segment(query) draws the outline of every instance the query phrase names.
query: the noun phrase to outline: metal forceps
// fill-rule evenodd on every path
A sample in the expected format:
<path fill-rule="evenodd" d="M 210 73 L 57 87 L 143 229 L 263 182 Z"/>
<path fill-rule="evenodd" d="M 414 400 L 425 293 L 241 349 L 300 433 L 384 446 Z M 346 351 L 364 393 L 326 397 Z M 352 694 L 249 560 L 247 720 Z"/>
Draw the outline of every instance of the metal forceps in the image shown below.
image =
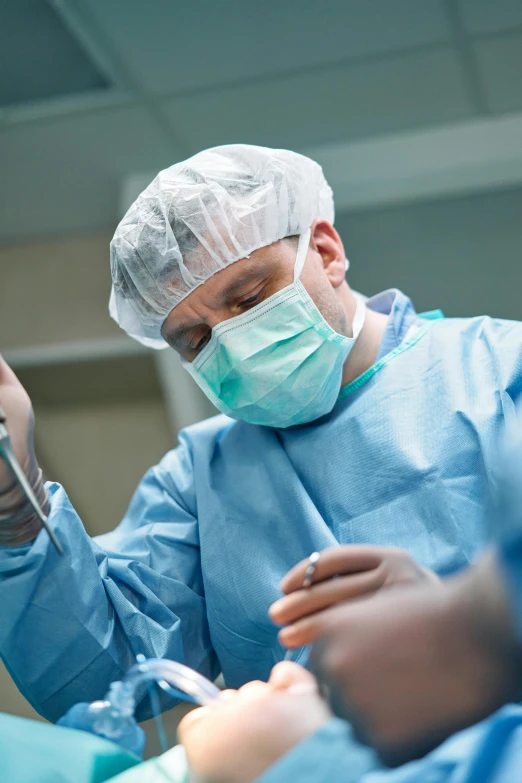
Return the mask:
<path fill-rule="evenodd" d="M 0 404 L 0 455 L 7 463 L 24 493 L 48 534 L 55 548 L 61 556 L 63 553 L 63 549 L 54 532 L 49 525 L 47 517 L 40 505 L 26 476 L 17 459 L 13 450 L 9 434 L 5 425 L 6 419 L 5 413 Z"/>
<path fill-rule="evenodd" d="M 320 552 L 314 552 L 309 556 L 308 565 L 306 569 L 302 589 L 307 589 L 312 586 L 314 576 L 320 556 Z M 293 649 L 289 648 L 284 656 L 284 660 L 294 660 L 294 656 L 299 649 L 300 648 Z"/>

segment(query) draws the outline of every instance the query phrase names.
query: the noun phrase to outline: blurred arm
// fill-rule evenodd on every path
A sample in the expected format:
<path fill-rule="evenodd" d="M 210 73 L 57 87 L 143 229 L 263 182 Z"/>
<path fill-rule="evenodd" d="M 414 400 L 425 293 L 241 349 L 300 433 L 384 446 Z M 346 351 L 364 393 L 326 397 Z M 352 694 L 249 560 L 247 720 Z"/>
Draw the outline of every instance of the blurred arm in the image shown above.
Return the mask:
<path fill-rule="evenodd" d="M 356 742 L 349 725 L 340 719 L 333 719 L 307 739 L 297 745 L 258 779 L 257 783 L 287 783 L 287 781 L 299 781 L 299 783 L 358 783 L 365 773 L 380 767 L 374 753 Z"/>

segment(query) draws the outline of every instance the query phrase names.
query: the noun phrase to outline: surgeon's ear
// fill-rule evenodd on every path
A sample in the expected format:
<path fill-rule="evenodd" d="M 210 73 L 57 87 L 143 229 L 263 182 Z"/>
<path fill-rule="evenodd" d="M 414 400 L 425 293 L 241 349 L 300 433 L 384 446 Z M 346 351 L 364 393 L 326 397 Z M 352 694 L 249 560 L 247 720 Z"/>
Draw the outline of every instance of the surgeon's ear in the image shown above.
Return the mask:
<path fill-rule="evenodd" d="M 325 272 L 332 286 L 336 288 L 342 284 L 345 278 L 346 267 L 345 260 L 345 254 L 342 241 L 338 233 L 331 223 L 325 220 L 317 220 L 312 224 L 311 231 L 311 247 L 321 256 Z"/>

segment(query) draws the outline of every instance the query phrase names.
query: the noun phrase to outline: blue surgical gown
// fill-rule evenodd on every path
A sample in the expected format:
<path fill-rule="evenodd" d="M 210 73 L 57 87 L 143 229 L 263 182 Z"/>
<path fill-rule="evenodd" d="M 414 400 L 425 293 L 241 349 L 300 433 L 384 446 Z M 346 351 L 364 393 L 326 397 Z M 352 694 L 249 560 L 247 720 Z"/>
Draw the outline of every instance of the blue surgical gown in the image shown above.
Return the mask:
<path fill-rule="evenodd" d="M 110 682 L 123 676 L 138 653 L 182 661 L 212 678 L 221 669 L 230 688 L 255 678 L 265 679 L 284 652 L 266 610 L 280 596 L 279 581 L 294 564 L 314 551 L 340 543 L 367 543 L 405 547 L 419 563 L 445 574 L 468 564 L 485 542 L 495 440 L 504 420 L 513 415 L 513 399 L 522 389 L 522 324 L 483 317 L 432 321 L 419 320 L 405 295 L 393 292 L 378 297 L 376 307 L 391 313 L 382 349 L 374 368 L 345 388 L 331 413 L 315 422 L 280 431 L 218 416 L 182 431 L 179 445 L 144 476 L 120 525 L 111 533 L 90 540 L 63 487 L 52 483 L 50 521 L 66 552 L 59 558 L 43 532 L 30 547 L 0 550 L 1 605 L 0 653 L 21 691 L 41 714 L 54 721 L 75 703 L 102 697 Z"/>
<path fill-rule="evenodd" d="M 515 630 L 522 645 L 522 396 L 517 405 L 518 418 L 515 424 L 508 428 L 495 475 L 495 511 L 491 534 L 498 544 L 499 560 L 508 596 Z"/>
<path fill-rule="evenodd" d="M 522 779 L 522 708 L 517 705 L 508 705 L 486 720 L 453 736 L 425 757 L 392 770 L 381 766 L 372 751 L 359 745 L 354 741 L 349 725 L 338 719 L 334 719 L 308 739 L 296 746 L 258 779 L 258 783 L 287 783 L 292 780 L 301 783 L 519 783 Z"/>

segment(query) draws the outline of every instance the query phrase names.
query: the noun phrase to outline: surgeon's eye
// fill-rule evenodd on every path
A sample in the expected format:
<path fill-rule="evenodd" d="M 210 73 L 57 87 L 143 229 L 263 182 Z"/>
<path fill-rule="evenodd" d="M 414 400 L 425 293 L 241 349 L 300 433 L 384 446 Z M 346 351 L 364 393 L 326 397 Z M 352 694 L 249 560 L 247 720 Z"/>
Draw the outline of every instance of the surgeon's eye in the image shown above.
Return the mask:
<path fill-rule="evenodd" d="M 242 308 L 248 308 L 253 306 L 259 301 L 260 297 L 260 292 L 259 292 L 254 295 L 242 301 L 239 306 Z"/>
<path fill-rule="evenodd" d="M 196 352 L 197 353 L 201 351 L 208 342 L 210 337 L 210 332 L 206 332 L 195 345 L 191 346 L 191 350 Z"/>

